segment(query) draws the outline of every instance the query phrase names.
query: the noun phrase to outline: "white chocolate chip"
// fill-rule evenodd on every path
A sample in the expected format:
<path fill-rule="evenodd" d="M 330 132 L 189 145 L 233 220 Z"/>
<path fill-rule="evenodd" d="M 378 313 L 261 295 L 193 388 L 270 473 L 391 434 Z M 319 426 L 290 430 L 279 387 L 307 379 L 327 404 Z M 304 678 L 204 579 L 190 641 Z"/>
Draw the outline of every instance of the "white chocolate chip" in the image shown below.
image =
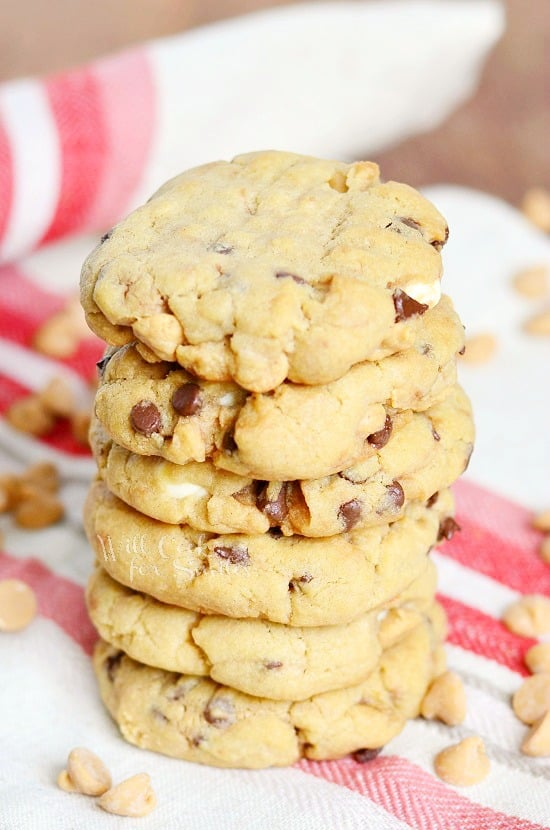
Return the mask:
<path fill-rule="evenodd" d="M 521 749 L 522 753 L 530 756 L 537 757 L 550 756 L 550 710 L 535 722 L 522 742 Z"/>
<path fill-rule="evenodd" d="M 428 720 L 437 719 L 450 726 L 458 725 L 464 721 L 466 714 L 466 698 L 464 688 L 461 680 L 454 672 L 448 671 L 435 678 L 421 704 L 421 715 Z"/>
<path fill-rule="evenodd" d="M 165 485 L 165 491 L 167 495 L 174 499 L 182 499 L 190 497 L 198 498 L 209 495 L 208 490 L 198 485 L 188 482 L 182 482 L 180 483 L 169 483 Z"/>
<path fill-rule="evenodd" d="M 532 646 L 527 652 L 525 656 L 525 663 L 531 673 L 536 674 L 543 672 L 547 672 L 550 673 L 550 643 L 539 643 L 539 644 Z"/>
<path fill-rule="evenodd" d="M 37 606 L 36 597 L 33 590 L 23 581 L 16 579 L 8 579 L 0 581 L 0 631 L 13 632 L 24 628 L 36 617 Z"/>
<path fill-rule="evenodd" d="M 521 270 L 514 277 L 512 283 L 515 290 L 522 295 L 531 298 L 538 298 L 543 297 L 549 292 L 548 268 L 544 265 L 540 265 Z"/>
<path fill-rule="evenodd" d="M 503 616 L 503 621 L 509 630 L 522 636 L 531 637 L 536 637 L 542 634 L 550 633 L 550 598 L 535 594 L 526 596 L 507 608 Z"/>
<path fill-rule="evenodd" d="M 221 396 L 219 400 L 219 405 L 228 407 L 235 405 L 237 401 L 237 397 L 233 392 L 228 392 Z"/>
<path fill-rule="evenodd" d="M 441 282 L 438 280 L 432 283 L 411 282 L 406 285 L 404 289 L 408 296 L 420 303 L 427 305 L 431 308 L 437 305 L 441 297 Z"/>
<path fill-rule="evenodd" d="M 512 700 L 513 709 L 517 717 L 523 722 L 527 724 L 532 724 L 550 710 L 550 672 L 541 672 L 526 679 L 522 685 L 515 693 Z"/>
<path fill-rule="evenodd" d="M 151 786 L 149 774 L 141 773 L 129 778 L 105 792 L 98 800 L 98 805 L 106 811 L 120 816 L 139 817 L 147 815 L 156 807 L 156 797 Z"/>
<path fill-rule="evenodd" d="M 441 751 L 435 758 L 434 767 L 437 775 L 443 780 L 456 786 L 469 786 L 479 783 L 490 773 L 490 761 L 486 753 L 483 741 L 479 736 L 471 736 Z"/>
<path fill-rule="evenodd" d="M 68 776 L 76 791 L 83 794 L 95 796 L 104 794 L 112 785 L 111 776 L 108 769 L 99 757 L 86 748 L 79 747 L 72 750 L 68 756 L 67 767 Z"/>

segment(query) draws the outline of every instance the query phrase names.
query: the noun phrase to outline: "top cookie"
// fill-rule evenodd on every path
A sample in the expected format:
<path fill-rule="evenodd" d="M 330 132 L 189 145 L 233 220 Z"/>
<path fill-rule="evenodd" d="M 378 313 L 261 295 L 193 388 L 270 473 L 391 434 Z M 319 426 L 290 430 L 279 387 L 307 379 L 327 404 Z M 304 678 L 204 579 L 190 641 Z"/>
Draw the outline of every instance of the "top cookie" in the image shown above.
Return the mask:
<path fill-rule="evenodd" d="M 286 379 L 310 385 L 325 384 L 343 376 L 356 362 L 379 359 L 410 345 L 419 315 L 439 301 L 442 266 L 439 252 L 449 233 L 444 219 L 429 202 L 409 186 L 393 182 L 381 183 L 377 164 L 361 161 L 350 165 L 282 152 L 269 151 L 238 156 L 231 162 L 217 162 L 190 170 L 166 183 L 149 202 L 121 222 L 90 255 L 84 264 L 81 280 L 82 303 L 91 329 L 113 346 L 138 338 L 144 358 L 177 361 L 187 370 L 207 380 L 234 382 L 255 393 L 272 390 Z"/>

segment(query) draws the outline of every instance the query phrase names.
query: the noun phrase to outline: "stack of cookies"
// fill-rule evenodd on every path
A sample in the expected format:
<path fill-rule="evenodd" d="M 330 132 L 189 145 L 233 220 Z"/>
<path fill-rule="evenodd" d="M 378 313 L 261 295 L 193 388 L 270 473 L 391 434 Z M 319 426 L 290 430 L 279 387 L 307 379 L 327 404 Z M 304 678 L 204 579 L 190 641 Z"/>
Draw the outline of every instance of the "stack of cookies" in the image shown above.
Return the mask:
<path fill-rule="evenodd" d="M 174 756 L 218 766 L 259 767 L 290 764 L 301 756 L 322 759 L 382 747 L 417 713 L 428 685 L 443 668 L 444 615 L 434 600 L 436 577 L 428 552 L 456 529 L 449 487 L 466 467 L 472 448 L 473 428 L 469 401 L 456 382 L 456 355 L 464 346 L 463 328 L 448 298 L 440 295 L 441 249 L 449 233 L 444 219 L 429 202 L 407 185 L 380 182 L 377 165 L 365 161 L 349 165 L 278 152 L 261 152 L 199 167 L 170 181 L 103 239 L 83 266 L 82 301 L 90 327 L 111 346 L 102 362 L 91 435 L 98 471 L 85 508 L 86 531 L 98 558 L 87 592 L 90 615 L 100 635 L 94 661 L 103 700 L 129 742 Z"/>

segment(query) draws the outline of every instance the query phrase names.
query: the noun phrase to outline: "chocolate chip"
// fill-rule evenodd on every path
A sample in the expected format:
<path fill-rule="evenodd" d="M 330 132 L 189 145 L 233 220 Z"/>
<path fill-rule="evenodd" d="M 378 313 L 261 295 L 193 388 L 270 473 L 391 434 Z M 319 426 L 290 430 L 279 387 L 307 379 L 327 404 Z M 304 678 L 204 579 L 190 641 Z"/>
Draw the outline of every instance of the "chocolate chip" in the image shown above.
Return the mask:
<path fill-rule="evenodd" d="M 440 493 L 436 491 L 426 502 L 426 506 L 429 508 L 433 506 L 437 501 L 439 494 Z"/>
<path fill-rule="evenodd" d="M 118 668 L 124 655 L 124 651 L 119 651 L 106 658 L 105 663 L 108 679 L 113 683 Z"/>
<path fill-rule="evenodd" d="M 167 716 L 156 707 L 152 707 L 151 711 L 154 718 L 159 721 L 165 723 L 169 720 Z"/>
<path fill-rule="evenodd" d="M 367 439 L 368 443 L 376 449 L 379 450 L 387 444 L 391 436 L 393 424 L 392 425 L 392 420 L 389 415 L 386 415 L 385 422 L 382 429 L 369 435 Z"/>
<path fill-rule="evenodd" d="M 448 226 L 446 226 L 445 231 L 445 236 L 443 241 L 439 240 L 435 240 L 431 243 L 434 248 L 439 251 L 442 249 L 442 248 L 446 243 L 449 237 L 449 230 Z"/>
<path fill-rule="evenodd" d="M 221 558 L 233 565 L 248 565 L 250 561 L 250 557 L 247 548 L 243 546 L 216 546 L 213 551 Z"/>
<path fill-rule="evenodd" d="M 393 302 L 396 314 L 395 319 L 395 323 L 408 319 L 413 316 L 425 313 L 428 309 L 428 305 L 417 301 L 400 289 L 396 289 L 393 293 Z"/>
<path fill-rule="evenodd" d="M 134 430 L 143 434 L 149 436 L 160 431 L 161 427 L 161 416 L 157 407 L 150 401 L 143 400 L 133 406 L 130 415 L 131 424 Z"/>
<path fill-rule="evenodd" d="M 201 387 L 197 383 L 188 382 L 176 389 L 172 396 L 172 405 L 177 413 L 182 416 L 190 416 L 199 412 L 203 404 L 201 391 Z"/>
<path fill-rule="evenodd" d="M 280 661 L 269 661 L 264 664 L 266 669 L 271 670 L 281 668 L 284 664 Z"/>
<path fill-rule="evenodd" d="M 102 244 L 110 238 L 112 234 L 112 229 L 110 230 L 104 234 L 102 236 L 100 240 L 100 244 Z"/>
<path fill-rule="evenodd" d="M 194 747 L 198 747 L 203 743 L 204 743 L 205 738 L 201 735 L 196 735 L 198 736 L 194 736 L 191 738 L 191 742 Z"/>
<path fill-rule="evenodd" d="M 398 221 L 402 224 L 416 230 L 421 231 L 421 225 L 413 219 L 409 217 L 398 217 Z"/>
<path fill-rule="evenodd" d="M 432 434 L 435 441 L 439 442 L 441 439 L 439 434 L 432 426 Z"/>
<path fill-rule="evenodd" d="M 306 284 L 306 280 L 297 275 L 284 271 L 280 271 L 275 274 L 277 279 L 286 278 L 290 278 L 298 284 Z"/>
<path fill-rule="evenodd" d="M 281 538 L 283 534 L 280 528 L 278 527 L 270 527 L 267 532 L 270 536 L 277 539 Z"/>
<path fill-rule="evenodd" d="M 395 508 L 400 508 L 403 506 L 405 498 L 403 489 L 398 481 L 394 480 L 391 484 L 386 487 L 387 495 Z"/>
<path fill-rule="evenodd" d="M 452 539 L 455 533 L 461 529 L 457 522 L 451 517 L 447 517 L 440 523 L 438 535 L 438 541 L 442 541 L 444 539 L 448 540 L 448 541 Z"/>
<path fill-rule="evenodd" d="M 358 524 L 362 515 L 362 502 L 357 499 L 353 499 L 341 505 L 338 512 L 338 518 L 343 522 L 344 530 L 345 532 L 349 531 Z"/>
<path fill-rule="evenodd" d="M 284 522 L 288 514 L 287 495 L 287 483 L 282 484 L 275 500 L 271 500 L 267 498 L 268 484 L 263 488 L 258 497 L 257 504 L 258 508 L 264 513 L 269 520 L 271 526 L 279 525 Z"/>
<path fill-rule="evenodd" d="M 231 702 L 224 698 L 214 698 L 209 703 L 204 712 L 205 720 L 213 726 L 217 728 L 226 728 L 235 722 L 234 708 Z"/>
<path fill-rule="evenodd" d="M 463 356 L 465 353 L 466 349 L 466 345 L 465 345 L 458 351 L 458 355 Z"/>
<path fill-rule="evenodd" d="M 222 441 L 222 448 L 227 454 L 231 454 L 236 451 L 238 447 L 236 442 L 232 431 L 229 431 L 224 434 Z"/>
<path fill-rule="evenodd" d="M 105 369 L 109 362 L 113 354 L 105 354 L 96 364 L 96 365 L 100 378 L 103 376 Z"/>
<path fill-rule="evenodd" d="M 366 748 L 360 749 L 353 753 L 353 758 L 356 762 L 361 763 L 366 763 L 373 760 L 379 755 L 382 750 L 382 747 L 373 749 Z"/>
<path fill-rule="evenodd" d="M 306 584 L 310 583 L 313 579 L 312 575 L 306 572 L 302 575 L 293 579 L 289 583 L 289 591 L 293 592 L 296 588 L 297 585 L 302 584 Z"/>
<path fill-rule="evenodd" d="M 226 243 L 218 242 L 214 243 L 210 246 L 210 250 L 217 253 L 226 255 L 232 253 L 234 248 Z"/>

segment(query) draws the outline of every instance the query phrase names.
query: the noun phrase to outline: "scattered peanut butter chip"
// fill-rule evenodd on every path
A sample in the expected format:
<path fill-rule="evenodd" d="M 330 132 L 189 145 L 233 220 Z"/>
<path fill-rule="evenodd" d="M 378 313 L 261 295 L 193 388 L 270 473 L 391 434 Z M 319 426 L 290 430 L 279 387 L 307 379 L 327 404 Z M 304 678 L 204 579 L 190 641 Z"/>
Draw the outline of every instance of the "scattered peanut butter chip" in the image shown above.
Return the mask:
<path fill-rule="evenodd" d="M 542 634 L 550 633 L 550 598 L 542 595 L 534 594 L 525 596 L 507 608 L 503 616 L 503 621 L 507 628 L 518 635 L 529 637 L 536 637 Z"/>
<path fill-rule="evenodd" d="M 550 710 L 550 672 L 540 672 L 526 679 L 518 690 L 514 694 L 512 700 L 512 706 L 515 714 L 521 721 L 527 724 L 532 724 Z"/>
<path fill-rule="evenodd" d="M 53 415 L 57 417 L 69 417 L 75 408 L 75 401 L 74 394 L 70 385 L 63 377 L 53 377 L 39 394 L 40 399 L 47 410 Z"/>
<path fill-rule="evenodd" d="M 485 779 L 490 770 L 490 761 L 486 753 L 483 741 L 479 736 L 471 736 L 441 751 L 434 760 L 434 767 L 437 775 L 446 782 L 456 786 L 470 786 L 478 783 Z"/>
<path fill-rule="evenodd" d="M 14 428 L 21 432 L 37 436 L 41 436 L 50 432 L 54 425 L 55 421 L 54 417 L 47 409 L 38 394 L 32 394 L 17 400 L 6 410 L 6 419 Z"/>
<path fill-rule="evenodd" d="M 111 776 L 108 769 L 99 757 L 86 748 L 77 747 L 68 754 L 67 769 L 61 772 L 57 780 L 58 786 L 68 792 L 75 792 L 86 795 L 99 796 L 106 792 L 112 785 Z"/>
<path fill-rule="evenodd" d="M 36 350 L 51 357 L 64 358 L 72 356 L 78 348 L 80 341 L 89 335 L 85 320 L 84 313 L 77 298 L 70 298 L 64 307 L 45 321 L 35 333 L 33 341 L 33 345 Z"/>
<path fill-rule="evenodd" d="M 497 347 L 497 341 L 494 335 L 487 333 L 481 333 L 466 339 L 465 350 L 460 358 L 462 362 L 473 364 L 481 364 L 489 361 L 495 354 Z"/>
<path fill-rule="evenodd" d="M 540 643 L 533 646 L 526 652 L 525 659 L 526 666 L 534 675 L 542 672 L 546 672 L 550 673 L 550 643 Z"/>
<path fill-rule="evenodd" d="M 543 265 L 523 269 L 514 275 L 512 282 L 514 289 L 521 295 L 531 298 L 540 298 L 546 296 L 550 290 L 549 277 L 549 271 L 548 267 Z"/>
<path fill-rule="evenodd" d="M 28 487 L 22 490 L 21 500 L 14 510 L 14 519 L 19 526 L 26 529 L 41 529 L 49 526 L 60 520 L 64 513 L 63 505 L 56 496 L 46 491 L 32 486 Z"/>
<path fill-rule="evenodd" d="M 550 310 L 546 310 L 532 317 L 525 322 L 523 328 L 529 334 L 540 336 L 550 336 Z"/>
<path fill-rule="evenodd" d="M 421 715 L 428 720 L 437 719 L 450 726 L 454 726 L 463 722 L 466 715 L 466 698 L 463 685 L 458 675 L 451 671 L 447 671 L 435 679 L 431 685 L 421 704 Z"/>
<path fill-rule="evenodd" d="M 23 629 L 34 619 L 37 609 L 37 604 L 34 592 L 25 582 L 17 579 L 7 579 L 0 581 L 0 631 L 6 631 L 11 632 Z"/>
<path fill-rule="evenodd" d="M 110 789 L 99 798 L 97 803 L 100 807 L 108 812 L 121 816 L 138 817 L 144 816 L 150 813 L 156 805 L 156 797 L 151 786 L 149 774 L 141 773 L 131 777 Z"/>
<path fill-rule="evenodd" d="M 55 465 L 49 462 L 39 462 L 26 469 L 19 479 L 20 484 L 27 485 L 33 485 L 40 489 L 51 493 L 55 493 L 59 490 L 60 482 L 59 472 Z"/>
<path fill-rule="evenodd" d="M 524 214 L 535 226 L 548 233 L 550 232 L 550 192 L 544 188 L 540 187 L 533 187 L 526 191 L 521 204 L 521 209 Z"/>
<path fill-rule="evenodd" d="M 539 757 L 550 756 L 550 710 L 534 723 L 521 744 L 521 750 L 523 754 L 535 757 Z"/>
<path fill-rule="evenodd" d="M 548 534 L 543 540 L 541 544 L 539 549 L 539 553 L 543 561 L 550 564 L 550 534 Z"/>
<path fill-rule="evenodd" d="M 532 526 L 536 529 L 545 532 L 550 533 L 550 509 L 542 512 L 536 515 L 535 516 L 532 521 Z"/>
<path fill-rule="evenodd" d="M 90 413 L 86 410 L 74 412 L 71 417 L 71 429 L 73 436 L 77 442 L 85 446 L 89 446 L 89 434 L 91 418 Z"/>

